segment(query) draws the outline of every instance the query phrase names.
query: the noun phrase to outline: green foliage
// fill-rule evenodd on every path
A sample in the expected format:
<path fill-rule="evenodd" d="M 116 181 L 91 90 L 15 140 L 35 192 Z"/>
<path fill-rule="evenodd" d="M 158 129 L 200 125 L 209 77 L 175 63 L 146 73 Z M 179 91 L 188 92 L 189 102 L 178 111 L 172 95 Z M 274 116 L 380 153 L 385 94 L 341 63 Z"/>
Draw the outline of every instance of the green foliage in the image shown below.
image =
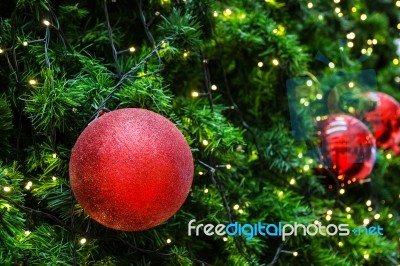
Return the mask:
<path fill-rule="evenodd" d="M 184 49 L 189 49 L 198 48 L 201 42 L 200 39 L 201 31 L 199 30 L 200 26 L 193 16 L 191 14 L 178 9 L 173 9 L 170 15 L 167 17 L 162 16 L 163 21 L 158 25 L 158 29 L 163 36 L 167 37 L 174 36 L 174 43 L 177 43 L 179 48 Z"/>
<path fill-rule="evenodd" d="M 0 141 L 1 139 L 0 145 L 0 149 L 2 152 L 3 156 L 10 153 L 10 149 L 11 147 L 10 143 L 13 126 L 13 121 L 12 123 L 13 115 L 10 106 L 9 102 L 7 101 L 5 96 L 3 95 L 0 99 Z"/>
<path fill-rule="evenodd" d="M 341 56 L 337 41 L 354 31 L 353 48 L 347 48 L 342 70 L 350 72 L 370 68 L 378 70 L 378 88 L 399 99 L 398 80 L 400 69 L 393 64 L 399 10 L 392 3 L 379 1 L 363 1 L 351 2 L 277 0 L 261 1 L 160 0 L 138 1 L 140 9 L 135 1 L 106 1 L 109 21 L 105 17 L 103 1 L 72 1 L 61 3 L 44 0 L 0 1 L 0 137 L 0 242 L 0 265 L 327 265 L 399 265 L 399 180 L 396 174 L 399 170 L 400 157 L 388 156 L 392 151 L 379 151 L 374 169 L 367 182 L 346 187 L 342 194 L 326 185 L 326 177 L 316 175 L 312 168 L 316 162 L 307 150 L 318 149 L 314 138 L 304 143 L 293 139 L 290 118 L 301 123 L 314 115 L 300 102 L 296 113 L 288 114 L 286 80 L 295 77 L 308 77 L 313 81 L 313 86 L 301 85 L 295 93 L 310 100 L 309 107 L 320 113 L 326 103 L 315 96 L 319 93 L 325 98 L 333 89 L 322 82 L 336 88 L 331 96 L 344 101 L 334 112 L 346 112 L 351 105 L 357 114 L 373 107 L 370 102 L 361 100 L 358 94 L 367 88 L 358 85 L 352 94 L 344 94 L 346 83 L 336 87 Z M 90 219 L 73 196 L 68 179 L 68 162 L 72 147 L 85 126 L 99 114 L 100 109 L 113 110 L 126 107 L 145 108 L 157 112 L 174 122 L 186 138 L 192 150 L 195 164 L 194 183 L 184 206 L 163 225 L 141 232 L 120 232 L 108 229 Z M 384 227 L 384 236 L 291 237 L 283 241 L 278 237 L 257 236 L 247 242 L 243 237 L 187 236 L 187 222 L 194 218 L 197 223 L 276 223 L 281 222 L 310 224 L 319 221 L 323 223 L 346 223 L 353 228 L 362 224 L 367 217 L 370 224 Z M 334 70 L 311 58 L 319 51 L 337 66 Z M 365 62 L 356 61 L 360 54 L 367 54 L 373 50 Z M 303 133 L 309 135 L 314 125 L 310 122 Z M 371 199 L 372 210 L 364 203 Z M 367 14 L 369 19 L 361 20 L 361 14 Z M 51 23 L 47 26 L 43 24 L 44 18 Z M 328 220 L 327 211 L 333 211 Z M 333 11 L 339 7 L 341 14 Z"/>

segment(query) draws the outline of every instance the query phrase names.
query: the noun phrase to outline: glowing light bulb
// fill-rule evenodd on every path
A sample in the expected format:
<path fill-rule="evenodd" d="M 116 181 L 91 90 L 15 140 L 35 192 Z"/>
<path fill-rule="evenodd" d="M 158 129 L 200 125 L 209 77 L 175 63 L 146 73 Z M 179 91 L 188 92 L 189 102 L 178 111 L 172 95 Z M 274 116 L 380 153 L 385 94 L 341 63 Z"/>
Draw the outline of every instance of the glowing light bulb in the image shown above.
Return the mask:
<path fill-rule="evenodd" d="M 303 156 L 302 152 L 301 154 L 300 152 L 298 155 L 298 158 L 302 158 Z"/>
<path fill-rule="evenodd" d="M 239 212 L 239 214 L 243 214 L 243 210 L 241 209 L 237 212 Z"/>
<path fill-rule="evenodd" d="M 57 180 L 57 177 L 56 176 L 52 176 L 52 180 L 55 181 Z"/>
<path fill-rule="evenodd" d="M 338 13 L 338 17 L 343 17 L 343 13 L 339 12 L 341 13 Z"/>
<path fill-rule="evenodd" d="M 283 196 L 283 191 L 281 191 L 277 194 L 280 196 Z"/>
<path fill-rule="evenodd" d="M 379 215 L 378 213 L 374 215 L 374 219 L 378 220 L 380 217 L 380 213 Z"/>
<path fill-rule="evenodd" d="M 346 212 L 350 212 L 351 210 L 351 208 L 350 207 L 346 207 L 346 210 L 345 208 Z"/>
<path fill-rule="evenodd" d="M 29 81 L 30 86 L 31 85 L 35 85 L 37 83 L 36 80 L 32 80 L 34 79 L 30 80 Z"/>
<path fill-rule="evenodd" d="M 32 233 L 28 230 L 27 230 L 24 232 L 25 236 L 28 236 Z"/>
<path fill-rule="evenodd" d="M 188 57 L 188 52 L 184 52 L 183 55 L 184 58 Z"/>
<path fill-rule="evenodd" d="M 373 209 L 372 207 L 368 207 L 367 209 L 370 213 Z"/>
<path fill-rule="evenodd" d="M 388 216 L 389 219 L 393 218 L 393 214 L 389 213 Z"/>
<path fill-rule="evenodd" d="M 336 7 L 335 10 L 336 13 L 340 13 L 341 9 L 338 7 Z"/>
<path fill-rule="evenodd" d="M 314 222 L 315 225 L 318 225 L 319 223 L 318 219 L 317 221 L 316 219 Z"/>
<path fill-rule="evenodd" d="M 82 238 L 79 242 L 81 243 L 79 244 L 83 244 L 82 245 L 86 243 L 87 242 L 86 238 Z"/>
<path fill-rule="evenodd" d="M 293 252 L 293 256 L 297 257 L 298 256 L 298 252 L 294 251 L 296 252 Z"/>
<path fill-rule="evenodd" d="M 306 171 L 308 171 L 310 168 L 310 166 L 308 165 L 304 165 L 303 169 Z"/>
<path fill-rule="evenodd" d="M 389 152 L 386 156 L 386 157 L 389 161 L 392 157 L 392 156 Z"/>
<path fill-rule="evenodd" d="M 229 164 L 227 164 L 226 167 L 228 170 L 232 168 L 233 167 Z"/>
<path fill-rule="evenodd" d="M 371 206 L 372 203 L 371 200 L 367 200 L 366 202 L 366 206 Z"/>
<path fill-rule="evenodd" d="M 24 41 L 23 44 L 23 46 L 28 46 L 28 42 L 26 41 Z"/>
<path fill-rule="evenodd" d="M 218 12 L 216 11 L 214 11 L 213 14 L 214 17 L 218 17 Z"/>
<path fill-rule="evenodd" d="M 232 13 L 233 12 L 229 9 L 227 9 L 224 11 L 224 15 L 226 16 L 230 16 Z"/>
<path fill-rule="evenodd" d="M 353 13 L 357 11 L 357 8 L 356 7 L 352 7 L 351 11 L 353 12 Z"/>
<path fill-rule="evenodd" d="M 0 48 L 0 54 L 4 53 L 4 50 Z M 400 24 L 399 23 L 399 25 L 400 25 Z"/>
<path fill-rule="evenodd" d="M 306 85 L 310 87 L 313 85 L 313 81 L 311 80 L 307 80 Z"/>
<path fill-rule="evenodd" d="M 353 42 L 349 42 L 348 41 L 347 46 L 350 48 L 354 47 L 354 43 Z"/>
<path fill-rule="evenodd" d="M 229 240 L 228 239 L 227 237 L 223 237 L 223 241 L 225 242 Z"/>
<path fill-rule="evenodd" d="M 364 21 L 367 19 L 367 15 L 366 14 L 362 14 L 360 17 L 361 20 Z"/>
<path fill-rule="evenodd" d="M 235 210 L 237 210 L 241 207 L 237 204 L 235 204 L 233 208 Z"/>
<path fill-rule="evenodd" d="M 272 62 L 273 65 L 278 66 L 279 65 L 279 61 L 277 59 L 273 59 Z"/>
<path fill-rule="evenodd" d="M 350 87 L 348 88 L 353 88 L 355 86 L 354 82 L 349 82 L 348 86 Z"/>
<path fill-rule="evenodd" d="M 46 26 L 50 26 L 50 22 L 47 20 L 43 20 L 43 24 Z"/>
<path fill-rule="evenodd" d="M 294 185 L 296 182 L 297 181 L 293 178 L 292 178 L 289 183 L 292 185 Z"/>
<path fill-rule="evenodd" d="M 347 214 L 346 218 L 349 219 L 351 219 L 351 214 Z"/>
<path fill-rule="evenodd" d="M 339 2 L 340 4 L 340 0 L 334 0 L 334 3 L 338 4 Z"/>
<path fill-rule="evenodd" d="M 206 194 L 210 191 L 207 189 L 208 188 L 204 189 L 204 193 L 206 193 Z"/>
<path fill-rule="evenodd" d="M 11 188 L 7 186 L 6 186 L 2 188 L 4 189 L 3 190 L 6 192 L 10 192 L 11 190 Z"/>
<path fill-rule="evenodd" d="M 209 144 L 208 140 L 203 140 L 202 143 L 205 147 L 206 146 Z"/>
<path fill-rule="evenodd" d="M 355 38 L 355 33 L 353 32 L 351 32 L 346 35 L 347 38 L 352 40 L 353 39 Z"/>
<path fill-rule="evenodd" d="M 396 65 L 400 64 L 399 63 L 399 59 L 395 58 L 393 60 L 393 64 Z"/>
<path fill-rule="evenodd" d="M 172 240 L 168 238 L 166 241 L 167 244 L 169 244 L 173 241 Z"/>
<path fill-rule="evenodd" d="M 216 85 L 212 85 L 211 88 L 211 90 L 215 91 L 216 89 L 217 91 L 217 86 Z"/>
<path fill-rule="evenodd" d="M 136 51 L 135 47 L 130 47 L 129 50 L 131 52 L 135 52 Z"/>
<path fill-rule="evenodd" d="M 52 158 L 55 158 L 53 159 L 57 158 L 57 154 L 55 152 L 53 155 L 52 153 Z"/>
<path fill-rule="evenodd" d="M 307 7 L 311 9 L 313 7 L 313 3 L 309 2 L 307 5 Z"/>
<path fill-rule="evenodd" d="M 372 42 L 373 45 L 377 45 L 378 41 L 375 39 L 373 39 Z"/>
<path fill-rule="evenodd" d="M 370 222 L 370 220 L 366 218 L 363 220 L 363 224 L 366 225 L 368 225 Z"/>
<path fill-rule="evenodd" d="M 192 93 L 193 98 L 194 97 L 198 97 L 199 95 L 199 93 L 195 91 L 193 92 Z"/>
<path fill-rule="evenodd" d="M 333 69 L 335 66 L 336 65 L 332 62 L 331 61 L 328 65 L 329 67 Z"/>
<path fill-rule="evenodd" d="M 366 54 L 367 52 L 367 51 L 364 47 L 361 51 L 362 54 Z"/>
<path fill-rule="evenodd" d="M 317 99 L 320 100 L 323 98 L 323 95 L 318 93 L 316 96 Z"/>
<path fill-rule="evenodd" d="M 344 194 L 345 192 L 345 190 L 344 189 L 340 189 L 339 192 L 340 194 Z"/>
<path fill-rule="evenodd" d="M 332 215 L 333 213 L 333 211 L 332 210 L 328 210 L 327 213 L 328 215 Z"/>
<path fill-rule="evenodd" d="M 25 187 L 25 189 L 29 190 L 33 184 L 30 180 L 29 183 L 28 181 Z"/>
<path fill-rule="evenodd" d="M 331 220 L 331 216 L 329 215 L 327 215 L 326 218 L 327 221 L 330 221 Z"/>
<path fill-rule="evenodd" d="M 368 254 L 364 254 L 363 256 L 365 260 L 369 260 L 370 255 Z"/>
<path fill-rule="evenodd" d="M 396 6 L 399 7 L 400 7 L 400 1 L 396 1 Z"/>
<path fill-rule="evenodd" d="M 261 67 L 259 68 L 263 67 L 264 63 L 263 65 L 263 62 L 259 61 L 261 62 L 258 62 L 257 66 L 258 64 L 258 67 Z"/>
<path fill-rule="evenodd" d="M 338 246 L 341 247 L 343 247 L 343 242 L 339 241 L 341 242 L 338 242 Z"/>

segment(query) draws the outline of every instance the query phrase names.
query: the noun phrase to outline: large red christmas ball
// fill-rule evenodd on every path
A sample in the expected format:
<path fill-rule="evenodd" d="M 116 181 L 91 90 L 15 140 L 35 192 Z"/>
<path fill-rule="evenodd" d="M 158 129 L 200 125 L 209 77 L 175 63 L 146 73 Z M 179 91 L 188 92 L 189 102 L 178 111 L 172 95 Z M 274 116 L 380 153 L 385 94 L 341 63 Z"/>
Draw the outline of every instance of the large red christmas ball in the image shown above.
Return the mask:
<path fill-rule="evenodd" d="M 374 138 L 366 126 L 360 121 L 353 117 L 345 115 L 331 115 L 325 120 L 320 121 L 317 126 L 319 142 L 322 156 L 321 160 L 326 169 L 330 169 L 341 182 L 351 181 L 352 182 L 366 178 L 372 172 L 376 157 L 376 148 Z"/>
<path fill-rule="evenodd" d="M 103 225 L 114 229 L 126 231 L 138 231 L 148 229 L 156 226 L 167 220 L 180 209 L 188 194 L 192 184 L 194 168 L 191 150 L 185 138 L 172 122 L 160 115 L 144 109 L 128 108 L 106 113 L 90 123 L 77 140 L 72 150 L 69 168 L 70 181 L 72 190 L 77 200 L 88 215 L 95 220 Z"/>
<path fill-rule="evenodd" d="M 377 147 L 384 149 L 392 149 L 396 154 L 400 153 L 399 142 L 400 144 L 400 105 L 395 99 L 388 95 L 384 93 L 380 92 L 368 92 L 364 94 L 367 98 L 376 103 L 375 109 L 365 114 L 364 117 L 367 122 L 372 125 L 373 133 L 376 139 Z"/>

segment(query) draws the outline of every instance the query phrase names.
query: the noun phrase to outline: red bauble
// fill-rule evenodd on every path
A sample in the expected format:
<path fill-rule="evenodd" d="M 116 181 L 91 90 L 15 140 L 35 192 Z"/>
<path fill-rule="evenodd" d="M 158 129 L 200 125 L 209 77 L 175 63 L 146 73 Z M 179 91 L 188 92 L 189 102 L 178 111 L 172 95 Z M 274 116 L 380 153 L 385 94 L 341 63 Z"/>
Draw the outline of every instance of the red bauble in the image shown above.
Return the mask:
<path fill-rule="evenodd" d="M 376 102 L 376 106 L 374 110 L 366 113 L 364 116 L 365 120 L 372 125 L 373 133 L 376 139 L 377 146 L 383 149 L 387 149 L 392 148 L 395 154 L 400 154 L 399 142 L 400 144 L 400 105 L 395 99 L 388 95 L 384 93 L 380 92 L 368 92 L 364 94 L 372 101 Z"/>
<path fill-rule="evenodd" d="M 185 138 L 172 122 L 160 115 L 144 109 L 127 108 L 106 113 L 89 124 L 79 137 L 72 151 L 69 169 L 71 188 L 77 200 L 88 215 L 95 220 L 103 225 L 114 229 L 128 231 L 138 231 L 148 229 L 156 226 L 167 220 L 180 209 L 188 194 L 192 184 L 194 168 L 191 150 Z"/>
<path fill-rule="evenodd" d="M 352 182 L 366 178 L 371 172 L 373 168 L 376 156 L 376 148 L 374 138 L 366 126 L 360 121 L 353 117 L 345 115 L 333 115 L 318 123 L 318 136 L 320 140 L 320 147 L 322 155 L 321 159 L 325 168 L 330 169 L 341 182 Z"/>

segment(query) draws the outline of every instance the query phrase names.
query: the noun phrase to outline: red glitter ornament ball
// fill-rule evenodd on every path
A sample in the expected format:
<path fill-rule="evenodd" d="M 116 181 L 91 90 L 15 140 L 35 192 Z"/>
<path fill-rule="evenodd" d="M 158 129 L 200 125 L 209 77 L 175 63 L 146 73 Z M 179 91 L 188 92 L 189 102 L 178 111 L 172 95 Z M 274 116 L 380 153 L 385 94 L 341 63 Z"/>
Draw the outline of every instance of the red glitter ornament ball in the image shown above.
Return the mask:
<path fill-rule="evenodd" d="M 400 144 L 400 105 L 395 99 L 388 95 L 384 93 L 380 92 L 366 92 L 365 96 L 372 101 L 377 102 L 374 110 L 366 113 L 364 116 L 365 120 L 372 125 L 373 133 L 376 139 L 377 146 L 382 149 L 392 149 L 396 155 L 400 153 L 399 142 Z"/>
<path fill-rule="evenodd" d="M 322 161 L 324 166 L 332 171 L 340 182 L 347 182 L 349 183 L 366 178 L 372 172 L 376 157 L 376 147 L 374 138 L 366 126 L 360 121 L 353 117 L 345 115 L 333 115 L 319 122 L 317 128 L 320 141 L 320 147 L 322 155 Z"/>
<path fill-rule="evenodd" d="M 139 231 L 148 229 L 156 226 L 167 220 L 180 209 L 188 194 L 192 184 L 194 168 L 191 150 L 185 138 L 172 122 L 160 115 L 144 109 L 128 108 L 106 113 L 90 123 L 78 138 L 71 155 L 69 169 L 71 188 L 77 200 L 88 215 L 95 220 L 103 225 L 114 229 L 126 231 Z"/>

